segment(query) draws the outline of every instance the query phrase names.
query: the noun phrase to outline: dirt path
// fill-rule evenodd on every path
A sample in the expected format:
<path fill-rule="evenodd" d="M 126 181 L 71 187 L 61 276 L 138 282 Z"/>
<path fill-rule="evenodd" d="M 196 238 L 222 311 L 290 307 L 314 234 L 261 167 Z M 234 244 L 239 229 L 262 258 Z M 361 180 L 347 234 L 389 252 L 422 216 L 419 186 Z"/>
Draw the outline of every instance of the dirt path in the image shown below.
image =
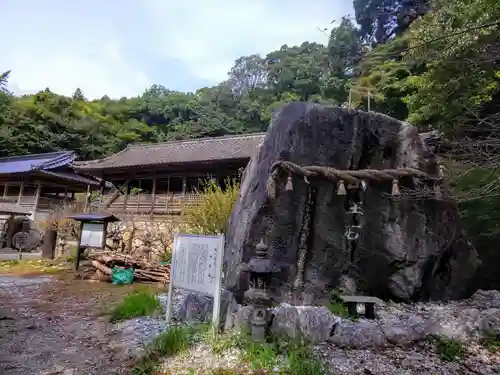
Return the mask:
<path fill-rule="evenodd" d="M 90 283 L 86 281 L 70 280 L 44 276 L 21 277 L 17 276 L 0 276 L 0 375 L 60 375 L 127 374 L 132 360 L 127 357 L 118 338 L 111 330 L 111 326 L 103 315 L 104 304 L 121 299 L 128 290 L 124 288 L 117 288 L 105 283 Z"/>

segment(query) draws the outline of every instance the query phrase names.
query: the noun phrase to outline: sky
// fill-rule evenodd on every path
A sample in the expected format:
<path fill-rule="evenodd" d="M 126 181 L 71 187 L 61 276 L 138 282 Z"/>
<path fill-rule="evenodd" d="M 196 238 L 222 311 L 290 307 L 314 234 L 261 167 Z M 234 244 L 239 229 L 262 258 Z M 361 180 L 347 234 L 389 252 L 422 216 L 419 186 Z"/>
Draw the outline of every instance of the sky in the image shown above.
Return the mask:
<path fill-rule="evenodd" d="M 345 15 L 353 15 L 352 0 L 281 0 L 45 0 L 0 0 L 0 35 L 3 35 L 0 57 L 0 73 L 11 69 L 9 89 L 16 94 L 32 93 L 47 88 L 56 93 L 70 95 L 79 87 L 88 99 L 106 96 L 113 98 L 137 96 L 153 84 L 159 84 L 173 90 L 194 91 L 202 87 L 213 86 L 227 78 L 227 73 L 237 58 L 256 53 L 265 54 L 286 44 L 295 45 L 307 41 L 327 43 L 329 36 L 317 29 L 330 28 Z"/>

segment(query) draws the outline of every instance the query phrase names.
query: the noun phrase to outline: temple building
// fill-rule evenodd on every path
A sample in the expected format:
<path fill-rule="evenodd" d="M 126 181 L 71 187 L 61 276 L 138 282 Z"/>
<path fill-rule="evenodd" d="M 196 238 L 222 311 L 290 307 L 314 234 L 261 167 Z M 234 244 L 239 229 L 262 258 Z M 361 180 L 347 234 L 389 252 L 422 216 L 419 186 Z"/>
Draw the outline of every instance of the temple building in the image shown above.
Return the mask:
<path fill-rule="evenodd" d="M 196 203 L 198 196 L 197 191 L 208 178 L 215 179 L 222 187 L 227 178 L 238 178 L 259 145 L 263 141 L 265 133 L 250 134 L 167 142 L 152 144 L 134 144 L 115 154 L 102 159 L 75 163 L 74 167 L 81 173 L 91 174 L 115 186 L 114 192 L 101 186 L 100 207 L 114 213 L 148 214 L 152 216 L 179 215 L 187 204 Z"/>

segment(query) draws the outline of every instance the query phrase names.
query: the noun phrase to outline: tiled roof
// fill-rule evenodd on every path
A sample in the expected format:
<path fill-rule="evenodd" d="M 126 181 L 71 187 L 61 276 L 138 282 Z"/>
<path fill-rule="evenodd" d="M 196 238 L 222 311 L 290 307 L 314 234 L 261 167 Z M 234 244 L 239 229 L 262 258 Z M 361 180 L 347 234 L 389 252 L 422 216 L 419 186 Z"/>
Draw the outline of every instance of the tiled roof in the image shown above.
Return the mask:
<path fill-rule="evenodd" d="M 10 174 L 23 173 L 35 171 L 51 170 L 62 166 L 69 165 L 77 158 L 73 151 L 59 151 L 61 152 L 56 152 L 41 154 L 35 154 L 0 158 L 0 174 Z"/>
<path fill-rule="evenodd" d="M 264 140 L 265 133 L 256 133 L 254 134 L 238 135 L 213 138 L 207 138 L 151 144 L 138 144 L 130 145 L 122 151 L 109 157 L 92 161 L 74 163 L 74 168 L 82 170 L 100 170 L 126 167 L 199 162 L 225 160 L 246 159 L 251 157 L 259 144 Z"/>

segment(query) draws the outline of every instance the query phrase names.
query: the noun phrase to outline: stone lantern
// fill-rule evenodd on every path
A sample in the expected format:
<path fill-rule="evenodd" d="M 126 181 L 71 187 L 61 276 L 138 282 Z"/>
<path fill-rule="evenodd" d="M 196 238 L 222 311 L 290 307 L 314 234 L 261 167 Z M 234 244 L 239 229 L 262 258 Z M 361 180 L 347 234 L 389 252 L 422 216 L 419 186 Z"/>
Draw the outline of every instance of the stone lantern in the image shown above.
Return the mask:
<path fill-rule="evenodd" d="M 273 265 L 271 259 L 268 258 L 268 246 L 264 244 L 263 239 L 257 244 L 255 256 L 250 259 L 250 261 L 242 266 L 242 270 L 248 272 L 249 276 L 249 290 L 245 292 L 244 296 L 245 300 L 253 309 L 251 316 L 251 335 L 254 340 L 262 341 L 265 340 L 266 328 L 268 321 L 268 308 L 271 307 L 272 301 L 269 291 L 273 273 L 280 271 L 280 268 Z"/>

